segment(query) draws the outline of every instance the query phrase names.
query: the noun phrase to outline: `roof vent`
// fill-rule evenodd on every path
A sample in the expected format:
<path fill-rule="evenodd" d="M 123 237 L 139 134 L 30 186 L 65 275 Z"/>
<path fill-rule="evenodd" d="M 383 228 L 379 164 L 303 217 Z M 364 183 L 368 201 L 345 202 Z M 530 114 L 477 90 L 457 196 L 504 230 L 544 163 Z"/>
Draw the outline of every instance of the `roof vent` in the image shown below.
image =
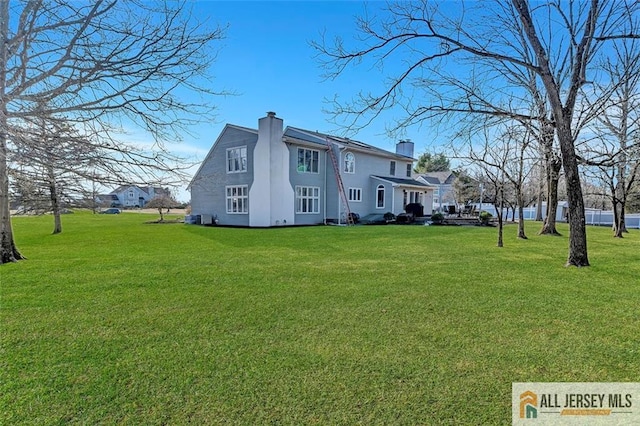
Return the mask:
<path fill-rule="evenodd" d="M 270 117 L 275 117 L 276 115 L 276 113 L 272 111 L 268 111 L 270 112 L 267 112 L 267 116 Z"/>

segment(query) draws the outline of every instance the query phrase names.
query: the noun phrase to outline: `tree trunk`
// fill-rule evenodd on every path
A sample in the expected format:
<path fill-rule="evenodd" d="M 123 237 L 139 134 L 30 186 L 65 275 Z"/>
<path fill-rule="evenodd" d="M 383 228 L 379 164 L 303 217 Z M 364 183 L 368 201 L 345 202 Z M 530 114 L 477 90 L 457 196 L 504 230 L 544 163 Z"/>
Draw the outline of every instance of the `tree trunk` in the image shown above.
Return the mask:
<path fill-rule="evenodd" d="M 539 222 L 543 221 L 542 210 L 542 201 L 543 203 L 545 185 L 542 176 L 544 167 L 540 165 L 539 169 L 541 169 L 539 172 L 539 185 L 538 189 L 536 209 L 535 216 L 535 221 Z"/>
<path fill-rule="evenodd" d="M 0 114 L 0 119 L 3 123 L 0 123 L 0 264 L 18 261 L 25 258 L 20 253 L 15 245 L 11 221 L 9 203 L 9 186 L 6 153 L 7 153 L 6 136 L 4 124 L 6 123 L 6 117 L 3 110 Z"/>
<path fill-rule="evenodd" d="M 546 177 L 547 185 L 547 199 L 546 216 L 542 227 L 538 234 L 543 235 L 560 235 L 556 228 L 556 213 L 558 201 L 558 188 L 560 173 L 562 166 L 562 162 L 553 151 L 553 140 L 555 132 L 551 127 L 550 134 L 548 129 L 543 138 Z"/>
<path fill-rule="evenodd" d="M 572 136 L 571 127 L 571 116 L 567 116 L 562 122 L 558 122 L 557 132 L 561 147 L 568 199 L 569 206 L 568 211 L 568 219 L 570 232 L 569 237 L 569 252 L 566 266 L 576 266 L 578 267 L 589 266 L 587 247 L 586 224 L 584 202 L 578 168 L 578 163 Z"/>
<path fill-rule="evenodd" d="M 518 190 L 516 194 L 518 207 L 518 212 L 519 216 L 518 221 L 518 239 L 528 239 L 525 233 L 524 214 L 524 205 L 523 207 L 524 202 L 521 190 Z"/>
<path fill-rule="evenodd" d="M 7 113 L 5 95 L 7 60 L 7 47 L 6 42 L 8 35 L 9 1 L 0 1 L 0 264 L 3 264 L 24 259 L 15 246 L 11 222 L 9 200 L 9 185 L 7 159 Z"/>
<path fill-rule="evenodd" d="M 499 203 L 496 209 L 497 213 L 498 223 L 498 234 L 497 247 L 503 247 L 503 218 L 504 196 L 503 189 L 499 189 Z"/>
<path fill-rule="evenodd" d="M 628 232 L 626 228 L 625 219 L 625 202 L 621 201 L 617 199 L 614 199 L 613 206 L 613 212 L 614 220 L 613 229 L 615 238 L 623 238 L 623 233 Z"/>
<path fill-rule="evenodd" d="M 49 186 L 51 203 L 52 211 L 54 218 L 54 227 L 53 234 L 57 234 L 62 232 L 61 218 L 60 213 L 60 206 L 56 181 L 55 174 L 53 167 L 50 164 L 47 168 L 49 182 Z"/>
<path fill-rule="evenodd" d="M 625 171 L 627 163 L 626 155 L 622 152 L 620 163 L 617 168 L 617 177 L 618 179 L 615 187 L 613 191 L 614 209 L 613 213 L 614 215 L 614 237 L 619 238 L 623 238 L 623 233 L 628 232 L 626 228 L 625 219 L 626 195 L 626 178 Z M 626 150 L 626 144 L 622 140 L 621 147 Z"/>

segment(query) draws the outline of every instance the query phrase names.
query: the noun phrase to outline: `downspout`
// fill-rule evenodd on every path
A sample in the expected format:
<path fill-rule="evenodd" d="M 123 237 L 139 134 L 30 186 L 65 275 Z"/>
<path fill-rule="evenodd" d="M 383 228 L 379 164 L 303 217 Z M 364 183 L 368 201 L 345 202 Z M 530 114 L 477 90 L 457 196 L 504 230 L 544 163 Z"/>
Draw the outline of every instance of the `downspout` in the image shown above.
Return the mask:
<path fill-rule="evenodd" d="M 325 190 L 323 192 L 323 222 L 326 226 L 327 224 L 327 191 L 328 187 L 327 176 L 327 156 L 329 155 L 328 150 L 326 153 L 325 151 L 324 172 L 324 186 Z"/>
<path fill-rule="evenodd" d="M 341 207 L 342 201 L 340 195 L 340 188 L 338 188 L 338 181 L 336 176 L 337 195 L 338 207 L 338 225 L 342 224 L 341 223 Z M 346 147 L 342 148 L 339 148 L 338 155 L 338 168 L 337 173 L 341 174 L 342 158 L 342 154 L 345 149 L 346 151 Z"/>
<path fill-rule="evenodd" d="M 394 215 L 395 203 L 395 192 L 396 186 L 392 184 L 391 189 L 392 187 L 392 198 L 391 211 Z"/>

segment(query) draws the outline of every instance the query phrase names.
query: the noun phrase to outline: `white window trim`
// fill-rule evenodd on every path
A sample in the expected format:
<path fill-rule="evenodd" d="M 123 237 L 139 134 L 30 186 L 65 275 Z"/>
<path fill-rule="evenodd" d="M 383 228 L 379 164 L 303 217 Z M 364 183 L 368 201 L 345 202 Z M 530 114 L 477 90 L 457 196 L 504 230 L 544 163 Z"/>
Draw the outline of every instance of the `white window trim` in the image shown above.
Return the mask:
<path fill-rule="evenodd" d="M 353 153 L 349 152 L 348 151 L 345 155 L 344 160 L 344 173 L 351 174 L 355 174 L 355 156 Z M 347 170 L 349 169 L 347 161 L 347 156 L 349 156 L 349 155 L 354 159 L 351 161 L 352 165 L 352 169 L 351 171 Z"/>
<path fill-rule="evenodd" d="M 362 190 L 361 188 L 357 188 L 349 187 L 348 190 L 348 201 L 351 202 L 362 202 Z M 357 195 L 357 197 L 352 197 L 352 195 Z"/>
<path fill-rule="evenodd" d="M 235 215 L 238 214 L 248 214 L 249 209 L 248 208 L 249 196 L 248 198 L 248 185 L 230 185 L 225 187 L 225 195 L 226 213 Z M 233 198 L 233 195 L 229 196 L 229 189 L 233 188 L 242 188 L 246 190 L 244 191 L 247 195 L 245 195 L 239 197 L 245 199 L 245 202 L 243 203 L 243 207 L 245 211 L 239 211 L 235 212 L 229 209 L 229 200 Z"/>
<path fill-rule="evenodd" d="M 396 161 L 392 160 L 390 162 L 389 168 L 390 166 L 390 176 L 394 176 L 396 175 L 396 171 L 397 165 Z M 391 170 L 393 164 L 393 172 L 392 174 Z"/>
<path fill-rule="evenodd" d="M 410 163 L 409 162 L 406 166 L 406 177 L 410 178 L 412 175 L 412 164 Z"/>
<path fill-rule="evenodd" d="M 309 186 L 297 185 L 295 188 L 295 213 L 304 215 L 309 214 L 320 214 L 320 187 Z M 316 210 L 303 212 L 301 207 L 302 207 L 302 199 L 313 200 L 312 206 L 316 206 Z M 308 194 L 310 189 L 313 194 L 313 190 L 317 190 L 317 196 L 311 195 L 302 196 L 301 193 L 303 188 L 307 189 Z"/>
<path fill-rule="evenodd" d="M 319 174 L 320 170 L 320 151 L 308 148 L 298 147 L 297 151 L 296 164 L 297 164 L 296 169 L 298 173 L 313 174 Z M 313 167 L 311 167 L 312 171 L 301 171 L 299 167 L 301 165 L 298 163 L 299 159 L 299 154 L 300 150 L 305 151 L 310 151 L 312 156 L 312 165 L 313 163 L 313 152 L 317 153 L 317 159 L 318 157 L 317 166 L 317 171 L 313 171 Z"/>
<path fill-rule="evenodd" d="M 386 192 L 384 185 L 380 184 L 376 187 L 375 199 L 376 205 L 376 209 L 383 209 L 385 208 L 385 204 Z M 383 193 L 382 202 L 383 200 L 383 205 L 381 206 L 378 205 L 378 194 L 381 189 Z"/>
<path fill-rule="evenodd" d="M 232 147 L 226 149 L 226 170 L 228 174 L 239 173 L 246 173 L 248 166 L 248 161 L 247 146 L 246 145 L 242 146 Z M 229 157 L 229 152 L 239 150 L 240 150 L 240 170 L 230 170 Z M 244 148 L 244 157 L 242 157 L 241 153 Z M 242 162 L 242 158 L 246 161 Z M 244 164 L 244 169 L 242 169 L 243 164 Z"/>

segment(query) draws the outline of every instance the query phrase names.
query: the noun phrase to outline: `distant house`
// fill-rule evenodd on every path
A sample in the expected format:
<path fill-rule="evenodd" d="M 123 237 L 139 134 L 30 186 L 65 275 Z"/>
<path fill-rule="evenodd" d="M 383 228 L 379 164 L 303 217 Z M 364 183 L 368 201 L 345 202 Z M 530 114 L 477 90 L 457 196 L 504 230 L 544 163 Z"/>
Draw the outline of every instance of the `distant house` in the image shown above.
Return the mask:
<path fill-rule="evenodd" d="M 117 195 L 109 193 L 110 194 L 101 194 L 96 197 L 96 203 L 104 207 L 120 207 L 121 205 L 120 200 L 119 200 Z"/>
<path fill-rule="evenodd" d="M 143 187 L 134 185 L 123 185 L 108 194 L 99 195 L 97 201 L 110 207 L 115 207 L 132 208 L 137 207 L 141 208 L 152 199 L 157 196 L 166 195 L 170 195 L 169 189 L 167 188 L 148 186 Z"/>
<path fill-rule="evenodd" d="M 416 176 L 416 180 L 421 182 L 434 189 L 432 209 L 434 211 L 441 211 L 446 210 L 449 205 L 456 205 L 455 195 L 453 185 L 456 178 L 455 174 L 451 171 L 444 171 L 440 172 L 432 172 L 420 174 Z"/>
<path fill-rule="evenodd" d="M 262 227 L 315 224 L 331 222 L 344 223 L 347 210 L 362 217 L 373 214 L 402 213 L 409 202 L 431 205 L 433 190 L 427 185 L 412 178 L 413 156 L 413 143 L 404 141 L 397 144 L 395 154 L 365 143 L 293 127 L 283 128 L 283 121 L 271 112 L 258 121 L 258 130 L 230 124 L 225 126 L 190 183 L 192 215 L 201 215 L 203 224 L 215 219 L 220 225 Z M 341 201 L 340 181 L 346 202 Z"/>

